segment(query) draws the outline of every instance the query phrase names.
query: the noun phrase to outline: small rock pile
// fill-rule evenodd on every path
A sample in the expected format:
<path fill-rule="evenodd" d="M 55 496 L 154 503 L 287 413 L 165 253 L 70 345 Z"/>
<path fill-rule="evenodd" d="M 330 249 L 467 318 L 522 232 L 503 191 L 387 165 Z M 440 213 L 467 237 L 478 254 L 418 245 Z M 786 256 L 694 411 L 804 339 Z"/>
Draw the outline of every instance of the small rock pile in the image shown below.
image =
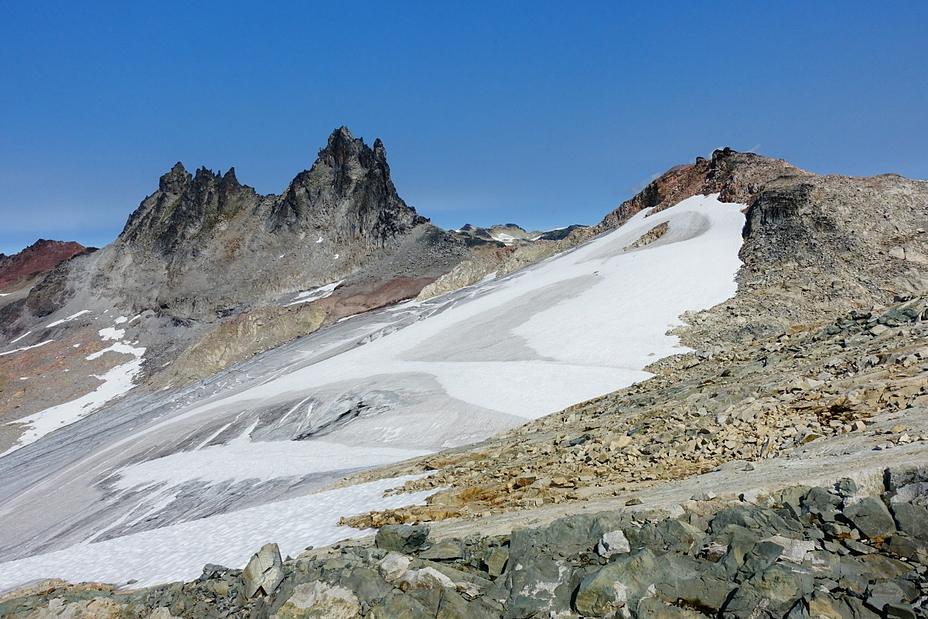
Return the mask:
<path fill-rule="evenodd" d="M 700 510 L 667 519 L 625 509 L 564 517 L 544 527 L 517 529 L 507 536 L 430 539 L 428 525 L 384 525 L 372 546 L 351 542 L 283 561 L 274 543 L 262 548 L 242 571 L 208 564 L 198 580 L 120 593 L 105 587 L 48 582 L 0 597 L 0 617 L 22 619 L 49 617 L 253 618 L 364 617 L 383 619 L 460 618 L 601 617 L 635 619 L 739 619 L 827 617 L 831 619 L 928 618 L 928 469 L 887 471 L 883 496 L 862 496 L 853 480 L 843 479 L 831 488 L 794 486 L 762 498 L 757 504 L 724 505 L 705 500 Z"/>

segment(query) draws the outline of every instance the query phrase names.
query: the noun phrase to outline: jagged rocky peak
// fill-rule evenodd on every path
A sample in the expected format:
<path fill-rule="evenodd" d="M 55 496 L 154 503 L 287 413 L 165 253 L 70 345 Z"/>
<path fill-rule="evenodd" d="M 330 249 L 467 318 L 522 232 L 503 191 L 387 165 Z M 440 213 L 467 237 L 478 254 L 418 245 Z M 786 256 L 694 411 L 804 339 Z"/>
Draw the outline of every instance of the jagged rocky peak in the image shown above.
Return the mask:
<path fill-rule="evenodd" d="M 225 175 L 201 168 L 191 175 L 180 162 L 160 178 L 158 191 L 146 198 L 128 220 L 120 239 L 133 246 L 144 248 L 153 247 L 169 255 L 191 240 L 202 241 L 241 216 L 253 230 L 284 236 L 294 233 L 302 237 L 322 232 L 337 244 L 360 242 L 370 247 L 382 247 L 390 240 L 429 220 L 420 216 L 399 197 L 392 182 L 383 143 L 378 138 L 372 148 L 353 136 L 346 126 L 333 132 L 311 168 L 298 174 L 280 196 L 257 194 L 253 188 L 240 184 L 232 167 Z"/>
<path fill-rule="evenodd" d="M 431 254 L 453 254 L 453 263 L 464 259 L 465 247 L 451 247 L 455 240 L 445 233 L 440 239 L 418 228 L 431 225 L 397 195 L 386 159 L 386 151 L 378 139 L 372 149 L 343 126 L 332 133 L 310 169 L 298 173 L 281 195 L 262 195 L 238 181 L 233 168 L 222 174 L 203 167 L 191 173 L 179 162 L 160 179 L 157 191 L 147 197 L 130 217 L 120 237 L 98 262 L 94 279 L 98 287 L 112 289 L 137 312 L 149 308 L 182 320 L 213 320 L 279 301 L 283 296 L 351 277 L 399 252 L 407 264 L 416 254 L 410 277 L 416 279 L 452 269 L 453 264 L 426 264 Z M 386 268 L 377 278 L 398 276 Z"/>
<path fill-rule="evenodd" d="M 320 221 L 327 221 L 336 237 L 342 242 L 363 241 L 379 246 L 429 220 L 420 216 L 399 197 L 391 179 L 385 151 L 381 140 L 375 140 L 373 149 L 367 146 L 362 139 L 354 137 L 346 126 L 333 132 L 310 170 L 302 172 L 293 180 L 272 211 L 271 227 L 274 231 L 286 227 L 318 227 Z"/>
<path fill-rule="evenodd" d="M 172 252 L 185 241 L 209 232 L 220 222 L 257 203 L 259 197 L 251 187 L 240 185 L 232 168 L 224 176 L 201 167 L 192 176 L 179 161 L 169 172 L 161 177 L 158 191 L 146 198 L 129 218 L 119 240 L 136 245 L 156 247 L 165 253 Z"/>

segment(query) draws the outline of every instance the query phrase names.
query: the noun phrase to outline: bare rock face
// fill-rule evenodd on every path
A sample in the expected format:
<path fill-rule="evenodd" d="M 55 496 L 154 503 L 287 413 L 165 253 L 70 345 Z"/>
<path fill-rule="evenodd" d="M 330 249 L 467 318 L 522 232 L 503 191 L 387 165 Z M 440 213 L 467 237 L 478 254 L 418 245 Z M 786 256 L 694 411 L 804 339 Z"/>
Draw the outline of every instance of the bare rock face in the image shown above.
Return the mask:
<path fill-rule="evenodd" d="M 928 241 L 923 230 L 928 227 L 928 181 L 910 180 L 894 174 L 865 178 L 787 174 L 759 186 L 747 209 L 743 248 L 739 254 L 744 264 L 737 275 L 738 295 L 727 303 L 689 317 L 694 327 L 683 335 L 685 342 L 716 342 L 721 346 L 747 338 L 760 338 L 799 331 L 818 324 L 837 314 L 884 305 L 928 289 L 928 266 L 920 259 L 928 250 Z"/>
<path fill-rule="evenodd" d="M 417 227 L 430 225 L 398 196 L 390 178 L 385 151 L 379 140 L 370 148 L 344 128 L 334 131 L 312 168 L 297 175 L 282 195 L 260 196 L 250 187 L 239 184 L 232 169 L 223 176 L 201 168 L 193 176 L 179 163 L 160 180 L 158 191 L 145 199 L 128 221 L 118 240 L 106 250 L 95 281 L 101 288 L 115 289 L 139 310 L 154 309 L 183 320 L 212 321 L 276 301 L 282 295 L 345 278 L 397 249 L 404 237 Z"/>

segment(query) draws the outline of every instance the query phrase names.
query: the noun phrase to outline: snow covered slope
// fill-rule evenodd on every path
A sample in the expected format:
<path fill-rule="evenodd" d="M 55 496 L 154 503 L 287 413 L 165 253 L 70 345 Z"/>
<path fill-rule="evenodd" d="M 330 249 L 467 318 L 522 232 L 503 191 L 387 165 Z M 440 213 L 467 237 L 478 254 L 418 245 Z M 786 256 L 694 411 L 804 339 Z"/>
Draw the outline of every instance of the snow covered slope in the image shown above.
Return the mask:
<path fill-rule="evenodd" d="M 713 306 L 734 294 L 744 205 L 719 202 L 715 196 L 697 196 L 650 217 L 643 211 L 616 230 L 549 260 L 441 297 L 357 316 L 247 361 L 188 388 L 128 398 L 0 458 L 0 561 L 0 591 L 43 576 L 149 582 L 194 577 L 205 562 L 225 561 L 238 568 L 246 562 L 257 541 L 219 558 L 204 531 L 233 519 L 242 539 L 272 541 L 305 535 L 303 546 L 331 541 L 335 514 L 296 509 L 290 519 L 270 519 L 266 514 L 289 510 L 290 502 L 348 472 L 470 442 L 648 377 L 642 368 L 661 357 L 683 351 L 665 331 L 678 324 L 681 312 Z M 167 548 L 169 567 L 123 562 L 115 549 L 133 546 Z M 87 567 L 82 577 L 64 568 L 77 551 Z M 353 500 L 345 504 L 340 516 L 368 510 Z M 325 492 L 304 499 L 324 503 L 335 496 Z M 648 244 L 634 243 L 654 229 Z M 184 550 L 171 554 L 171 543 Z"/>

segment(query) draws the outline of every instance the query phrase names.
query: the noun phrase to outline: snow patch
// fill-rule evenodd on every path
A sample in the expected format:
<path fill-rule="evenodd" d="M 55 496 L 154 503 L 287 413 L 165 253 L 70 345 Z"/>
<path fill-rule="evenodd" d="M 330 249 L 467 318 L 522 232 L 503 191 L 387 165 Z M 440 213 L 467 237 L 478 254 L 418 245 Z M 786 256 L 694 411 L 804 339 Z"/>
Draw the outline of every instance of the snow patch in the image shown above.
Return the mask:
<path fill-rule="evenodd" d="M 55 340 L 47 340 L 40 343 L 33 345 L 20 348 L 5 352 L 0 353 L 0 356 L 3 356 L 12 354 L 39 347 L 52 342 Z"/>
<path fill-rule="evenodd" d="M 114 324 L 121 324 L 126 322 L 129 320 L 124 316 L 119 316 L 114 320 Z"/>
<path fill-rule="evenodd" d="M 75 319 L 82 315 L 90 313 L 90 310 L 82 310 L 66 318 L 49 323 L 45 328 L 50 328 L 64 323 Z"/>
<path fill-rule="evenodd" d="M 98 333 L 102 339 L 107 340 L 119 340 L 123 338 L 125 334 L 125 330 L 117 329 L 114 327 L 108 327 L 98 331 Z"/>
<path fill-rule="evenodd" d="M 16 338 L 10 342 L 12 344 L 17 342 L 21 340 L 32 333 L 31 329 L 30 331 L 28 331 L 24 334 Z"/>
<path fill-rule="evenodd" d="M 142 360 L 140 356 L 130 362 L 114 367 L 104 374 L 94 377 L 104 381 L 95 390 L 79 398 L 44 410 L 36 414 L 12 423 L 19 424 L 27 424 L 28 428 L 15 444 L 6 451 L 0 454 L 0 457 L 13 452 L 64 426 L 73 423 L 95 411 L 108 402 L 124 394 L 134 387 L 134 378 L 141 372 Z M 145 348 L 135 349 L 144 352 Z"/>
<path fill-rule="evenodd" d="M 298 294 L 292 302 L 285 304 L 288 306 L 302 304 L 330 296 L 342 280 L 341 280 L 304 291 Z"/>
<path fill-rule="evenodd" d="M 114 367 L 102 375 L 93 375 L 102 382 L 95 390 L 81 397 L 47 409 L 13 423 L 26 424 L 27 429 L 14 445 L 4 452 L 0 453 L 0 457 L 17 450 L 62 427 L 73 423 L 97 410 L 107 403 L 131 390 L 135 385 L 134 379 L 141 371 L 143 356 L 146 351 L 145 347 L 134 347 L 118 340 L 124 335 L 124 331 L 109 327 L 98 331 L 103 340 L 117 340 L 114 344 L 107 348 L 88 355 L 86 360 L 93 360 L 110 351 L 135 356 L 131 361 Z"/>

